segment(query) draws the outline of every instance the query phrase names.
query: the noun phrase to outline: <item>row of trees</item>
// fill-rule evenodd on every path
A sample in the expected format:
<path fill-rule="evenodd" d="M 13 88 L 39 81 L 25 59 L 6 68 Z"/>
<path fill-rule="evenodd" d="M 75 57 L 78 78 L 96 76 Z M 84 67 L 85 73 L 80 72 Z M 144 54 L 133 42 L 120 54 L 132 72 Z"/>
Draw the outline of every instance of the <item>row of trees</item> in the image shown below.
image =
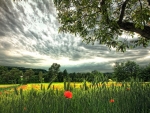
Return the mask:
<path fill-rule="evenodd" d="M 68 79 L 69 77 L 70 81 L 80 82 L 84 80 L 86 80 L 90 82 L 92 82 L 96 80 L 101 81 L 108 81 L 106 80 L 111 79 L 117 81 L 130 81 L 132 79 L 140 79 L 142 81 L 147 82 L 145 81 L 150 81 L 150 64 L 149 64 L 145 66 L 139 66 L 136 62 L 132 61 L 129 61 L 125 62 L 116 62 L 113 69 L 114 72 L 112 73 L 102 73 L 95 70 L 95 71 L 83 73 L 67 73 L 67 70 L 62 71 L 64 72 L 59 71 L 59 69 L 60 65 L 55 63 L 49 68 L 49 71 L 47 77 L 50 78 L 56 77 L 55 81 L 62 82 L 63 82 L 64 78 L 67 79 Z"/>
<path fill-rule="evenodd" d="M 7 67 L 3 66 L 0 66 L 0 83 L 7 83 L 7 84 L 11 83 L 15 84 L 18 83 L 16 84 L 20 83 L 35 82 L 39 80 L 39 77 L 35 75 L 35 73 L 32 69 L 28 69 L 24 72 L 21 70 L 17 68 L 12 68 L 10 71 Z M 40 70 L 39 75 L 42 73 Z"/>
<path fill-rule="evenodd" d="M 47 82 L 53 80 L 56 82 L 62 82 L 65 80 L 63 79 L 69 80 L 73 82 L 81 82 L 84 80 L 91 82 L 99 82 L 106 81 L 109 79 L 111 79 L 117 81 L 130 81 L 132 77 L 132 79 L 136 79 L 138 78 L 142 80 L 143 81 L 150 81 L 150 64 L 145 66 L 141 67 L 139 65 L 132 61 L 126 61 L 128 62 L 115 63 L 115 65 L 113 69 L 115 71 L 112 73 L 102 73 L 95 70 L 91 72 L 81 73 L 68 73 L 66 69 L 64 71 L 60 71 L 60 64 L 54 63 L 51 66 L 48 71 L 36 71 L 32 69 L 28 69 L 24 71 L 21 70 L 17 68 L 12 68 L 10 71 L 7 67 L 1 66 L 0 67 L 0 83 L 8 83 L 6 84 L 12 83 L 16 84 L 15 83 L 19 84 L 24 83 L 37 83 L 42 82 L 40 83 Z"/>
<path fill-rule="evenodd" d="M 114 69 L 114 78 L 115 78 L 119 81 L 129 81 L 132 77 L 132 79 L 136 79 L 137 78 L 143 81 L 150 81 L 150 64 L 149 64 L 145 66 L 140 66 L 134 62 L 132 61 L 128 61 L 126 62 L 118 63 L 118 62 L 115 64 Z"/>
<path fill-rule="evenodd" d="M 90 82 L 95 81 L 96 76 L 102 77 L 103 74 L 95 70 L 95 71 L 83 73 L 79 73 L 74 72 L 72 73 L 68 73 L 66 69 L 64 71 L 60 71 L 60 64 L 54 63 L 53 63 L 49 69 L 48 71 L 39 71 L 32 69 L 25 69 L 27 70 L 20 68 L 22 69 L 15 67 L 10 69 L 10 66 L 9 68 L 4 66 L 0 66 L 0 83 L 3 84 L 7 84 L 11 83 L 15 84 L 15 83 L 19 84 L 24 83 L 37 83 L 42 82 L 40 83 L 46 82 L 50 82 L 48 81 L 54 80 L 56 82 L 62 82 L 65 80 L 63 79 L 69 80 L 73 82 L 83 82 L 81 81 L 86 80 Z"/>

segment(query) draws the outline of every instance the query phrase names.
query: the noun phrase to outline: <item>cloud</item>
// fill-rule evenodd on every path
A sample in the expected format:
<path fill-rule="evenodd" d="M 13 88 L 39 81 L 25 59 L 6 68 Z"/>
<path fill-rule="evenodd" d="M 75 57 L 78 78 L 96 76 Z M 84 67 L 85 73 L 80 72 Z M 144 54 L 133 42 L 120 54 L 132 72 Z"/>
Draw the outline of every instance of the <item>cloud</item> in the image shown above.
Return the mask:
<path fill-rule="evenodd" d="M 11 1 L 1 0 L 0 3 L 0 60 L 0 64 L 3 65 L 19 66 L 23 67 L 42 68 L 47 69 L 54 63 L 59 63 L 61 66 L 61 70 L 66 69 L 70 72 L 86 72 L 94 70 L 98 70 L 104 72 L 108 72 L 112 71 L 112 64 L 117 61 L 120 62 L 129 60 L 133 60 L 137 62 L 142 65 L 146 64 L 149 60 L 150 50 L 149 52 L 150 47 L 146 48 L 139 47 L 128 51 L 124 53 L 117 52 L 113 49 L 109 50 L 109 48 L 104 45 L 101 45 L 97 43 L 93 44 L 95 45 L 83 43 L 81 38 L 68 33 L 58 33 L 58 28 L 60 24 L 59 23 L 56 17 L 57 17 L 56 10 L 52 1 L 53 0 L 47 0 L 25 1 L 15 2 Z M 123 36 L 126 38 L 128 37 L 125 35 Z"/>

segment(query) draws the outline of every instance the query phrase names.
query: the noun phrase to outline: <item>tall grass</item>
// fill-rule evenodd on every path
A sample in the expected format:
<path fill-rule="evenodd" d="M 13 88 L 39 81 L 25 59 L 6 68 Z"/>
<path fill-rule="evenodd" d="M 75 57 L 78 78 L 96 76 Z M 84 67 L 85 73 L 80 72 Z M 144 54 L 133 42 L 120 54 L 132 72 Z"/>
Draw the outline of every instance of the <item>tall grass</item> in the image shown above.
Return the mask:
<path fill-rule="evenodd" d="M 43 88 L 45 87 L 41 86 L 41 90 L 38 90 L 32 89 L 28 91 L 23 91 L 23 89 L 17 90 L 14 87 L 14 92 L 13 92 L 9 94 L 3 92 L 0 96 L 0 113 L 150 113 L 150 83 L 144 84 L 140 82 L 133 81 L 128 83 L 124 82 L 121 86 L 117 86 L 115 83 L 108 87 L 107 88 L 107 83 L 100 84 L 92 87 L 90 88 L 86 85 L 86 81 L 85 80 L 81 89 L 77 88 L 69 87 L 70 81 L 65 83 L 65 89 L 59 90 L 54 90 L 50 88 L 51 82 L 48 88 Z M 65 98 L 64 95 L 64 91 L 66 90 L 71 90 L 73 94 L 73 98 L 69 99 Z M 110 98 L 114 100 L 114 102 L 110 102 Z"/>

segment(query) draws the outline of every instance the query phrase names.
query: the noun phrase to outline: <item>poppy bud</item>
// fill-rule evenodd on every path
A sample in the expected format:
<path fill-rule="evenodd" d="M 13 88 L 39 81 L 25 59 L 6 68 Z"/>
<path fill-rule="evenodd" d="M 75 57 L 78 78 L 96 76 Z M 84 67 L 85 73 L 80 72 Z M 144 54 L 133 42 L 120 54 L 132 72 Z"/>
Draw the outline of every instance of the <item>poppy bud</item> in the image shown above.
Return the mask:
<path fill-rule="evenodd" d="M 114 99 L 110 99 L 109 101 L 110 103 L 114 103 Z"/>

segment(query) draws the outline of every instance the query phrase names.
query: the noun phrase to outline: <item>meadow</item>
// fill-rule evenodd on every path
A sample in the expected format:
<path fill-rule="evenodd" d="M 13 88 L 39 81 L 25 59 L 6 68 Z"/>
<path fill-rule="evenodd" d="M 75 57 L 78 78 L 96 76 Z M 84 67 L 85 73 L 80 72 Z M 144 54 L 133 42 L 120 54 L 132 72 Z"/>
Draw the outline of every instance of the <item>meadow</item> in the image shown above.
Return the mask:
<path fill-rule="evenodd" d="M 12 85 L 0 85 L 0 113 L 150 113 L 150 83 L 144 83 L 135 81 L 129 82 L 119 82 L 121 83 L 115 82 L 108 82 L 93 84 L 85 81 L 82 83 L 72 83 L 68 82 L 60 83 L 44 83 L 40 84 Z M 65 97 L 64 93 L 69 90 L 72 94 L 73 95 L 69 98 Z"/>

